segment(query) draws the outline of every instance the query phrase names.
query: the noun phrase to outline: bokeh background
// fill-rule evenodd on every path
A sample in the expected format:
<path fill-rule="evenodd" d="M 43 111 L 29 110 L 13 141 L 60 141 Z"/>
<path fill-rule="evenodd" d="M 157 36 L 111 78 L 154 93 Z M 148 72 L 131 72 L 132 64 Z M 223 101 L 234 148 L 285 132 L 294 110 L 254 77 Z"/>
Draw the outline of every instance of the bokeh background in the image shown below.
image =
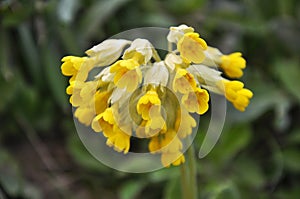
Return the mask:
<path fill-rule="evenodd" d="M 0 170 L 0 198 L 31 199 L 47 198 L 77 199 L 81 198 L 94 199 L 130 199 L 139 198 L 150 199 L 154 198 L 173 199 L 180 198 L 180 174 L 178 166 L 144 174 L 132 174 L 119 172 L 109 168 L 94 159 L 86 150 L 79 139 L 74 126 L 71 109 L 65 90 L 69 80 L 60 74 L 60 59 L 68 54 L 82 56 L 85 50 L 115 34 L 133 28 L 149 26 L 168 27 L 184 23 L 195 28 L 209 45 L 217 47 L 225 53 L 241 51 L 248 62 L 243 81 L 255 94 L 246 112 L 240 113 L 228 105 L 226 125 L 219 141 L 213 150 L 207 157 L 197 160 L 199 191 L 199 198 L 214 199 L 260 198 L 295 199 L 300 197 L 300 59 L 300 1 L 296 0 L 136 0 L 25 0 L 0 0 Z M 201 117 L 199 132 L 194 142 L 198 151 L 210 119 L 209 113 Z"/>

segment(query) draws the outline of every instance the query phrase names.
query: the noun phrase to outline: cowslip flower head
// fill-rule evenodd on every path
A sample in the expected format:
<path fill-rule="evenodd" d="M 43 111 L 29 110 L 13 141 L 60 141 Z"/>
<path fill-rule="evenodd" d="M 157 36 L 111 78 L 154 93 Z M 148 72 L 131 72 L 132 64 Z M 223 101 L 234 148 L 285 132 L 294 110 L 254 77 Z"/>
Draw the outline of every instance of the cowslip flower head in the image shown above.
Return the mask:
<path fill-rule="evenodd" d="M 167 39 L 169 51 L 166 56 L 162 59 L 150 41 L 140 38 L 131 41 L 123 39 L 108 39 L 86 51 L 86 57 L 67 56 L 62 59 L 61 71 L 63 75 L 70 77 L 69 81 L 70 85 L 66 88 L 66 92 L 70 97 L 70 102 L 75 109 L 74 116 L 81 123 L 102 134 L 106 140 L 106 144 L 117 152 L 130 153 L 136 148 L 131 146 L 139 140 L 148 140 L 148 149 L 151 154 L 160 155 L 160 164 L 166 167 L 179 165 L 185 162 L 184 154 L 186 143 L 190 140 L 197 125 L 195 115 L 204 115 L 210 107 L 210 92 L 222 95 L 240 111 L 244 112 L 254 94 L 248 89 L 244 88 L 244 82 L 226 79 L 226 77 L 233 78 L 242 77 L 246 62 L 239 52 L 226 55 L 216 48 L 209 46 L 205 42 L 193 28 L 186 25 L 181 25 L 177 27 L 171 27 Z M 96 69 L 100 72 L 94 76 L 91 75 Z"/>

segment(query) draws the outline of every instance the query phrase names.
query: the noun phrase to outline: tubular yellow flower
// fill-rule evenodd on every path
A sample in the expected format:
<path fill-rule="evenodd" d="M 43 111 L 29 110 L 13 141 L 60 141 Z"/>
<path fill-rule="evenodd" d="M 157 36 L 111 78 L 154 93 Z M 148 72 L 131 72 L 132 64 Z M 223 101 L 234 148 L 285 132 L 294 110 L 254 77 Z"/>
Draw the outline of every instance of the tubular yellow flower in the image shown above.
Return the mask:
<path fill-rule="evenodd" d="M 183 95 L 182 100 L 181 98 L 182 103 L 187 110 L 192 113 L 196 112 L 196 113 L 200 114 L 204 114 L 208 109 L 209 107 L 208 103 L 209 99 L 209 95 L 207 91 L 203 89 L 197 87 L 193 92 L 189 92 L 188 94 Z"/>
<path fill-rule="evenodd" d="M 199 34 L 197 33 L 191 32 L 193 33 L 188 32 L 190 33 L 185 33 L 183 37 L 179 40 L 177 44 L 177 48 L 179 51 L 181 56 L 185 62 L 190 63 L 190 62 L 197 63 L 201 63 L 205 58 L 204 50 L 208 49 L 207 48 L 207 45 L 205 41 L 199 37 Z"/>
<path fill-rule="evenodd" d="M 136 61 L 132 59 L 127 59 L 129 60 L 120 60 L 115 63 L 111 66 L 110 71 L 111 73 L 115 73 L 114 82 L 117 87 L 122 88 L 126 88 L 128 92 L 133 92 L 138 86 L 138 84 L 140 84 L 142 80 L 142 75 L 141 71 L 139 67 L 139 63 Z"/>
<path fill-rule="evenodd" d="M 153 113 L 155 113 L 157 110 L 157 114 L 160 114 L 161 101 L 158 96 L 157 92 L 154 90 L 149 90 L 145 95 L 140 98 L 138 102 L 136 107 L 138 114 L 140 114 L 144 120 L 150 120 L 150 109 L 155 109 Z"/>
<path fill-rule="evenodd" d="M 88 107 L 78 107 L 75 111 L 74 116 L 75 114 L 75 116 L 78 120 L 78 121 L 87 126 L 89 126 L 91 123 L 95 115 L 95 111 L 92 109 Z"/>
<path fill-rule="evenodd" d="M 69 81 L 71 82 L 77 80 L 75 81 L 79 81 L 83 82 L 87 79 L 89 71 L 94 67 L 93 64 L 93 60 L 92 60 L 87 57 L 65 56 L 67 57 L 63 57 L 61 61 L 64 62 L 61 66 L 61 70 L 63 75 L 67 76 L 71 76 L 70 80 Z"/>
<path fill-rule="evenodd" d="M 248 100 L 251 99 L 253 97 L 253 93 L 248 89 L 245 89 L 243 83 L 239 81 L 224 81 L 224 79 L 222 82 L 224 85 L 225 92 L 225 96 L 229 102 L 230 101 L 233 104 L 235 108 L 241 111 L 245 111 L 245 109 L 248 105 L 250 101 Z"/>
<path fill-rule="evenodd" d="M 196 122 L 194 118 L 188 113 L 189 112 L 183 109 L 184 110 L 178 110 L 177 112 L 175 124 L 175 129 L 177 132 L 178 137 L 183 139 L 192 133 L 192 130 L 195 126 L 196 128 Z"/>
<path fill-rule="evenodd" d="M 246 66 L 246 62 L 241 53 L 240 52 L 236 52 L 229 55 L 222 55 L 221 58 L 221 62 L 220 66 L 224 71 L 224 72 L 228 77 L 233 78 L 240 78 L 243 74 L 242 68 L 243 70 Z"/>
<path fill-rule="evenodd" d="M 63 75 L 68 76 L 72 76 L 77 75 L 77 74 L 83 63 L 87 58 L 85 57 L 67 56 L 65 57 L 63 57 L 61 61 L 64 62 L 61 66 L 61 70 Z"/>
<path fill-rule="evenodd" d="M 130 135 L 121 130 L 116 124 L 113 129 L 113 133 L 112 135 L 108 137 L 106 144 L 111 147 L 114 147 L 114 151 L 115 150 L 119 152 L 124 152 L 124 154 L 128 153 L 130 146 Z"/>
<path fill-rule="evenodd" d="M 115 121 L 112 108 L 110 107 L 109 107 L 102 113 L 98 115 L 93 119 L 92 124 L 92 128 L 95 132 L 99 132 L 103 131 L 104 136 L 107 137 L 111 137 L 113 134 L 113 129 L 115 122 Z"/>
<path fill-rule="evenodd" d="M 173 89 L 176 93 L 177 91 L 183 94 L 185 94 L 191 92 L 195 89 L 196 85 L 196 82 L 193 75 L 192 74 L 187 72 L 187 70 L 179 68 L 177 68 L 176 74 L 173 81 Z"/>
<path fill-rule="evenodd" d="M 157 134 L 161 132 L 165 132 L 166 130 L 166 125 L 164 119 L 160 117 L 156 118 L 148 120 L 143 120 L 139 126 L 137 127 L 136 132 L 137 137 L 142 138 L 150 138 L 157 135 Z"/>
<path fill-rule="evenodd" d="M 94 104 L 93 104 L 95 108 L 95 113 L 98 115 L 104 112 L 108 107 L 108 100 L 111 95 L 112 91 L 106 91 L 102 92 L 98 91 L 95 93 L 94 100 Z"/>
<path fill-rule="evenodd" d="M 174 153 L 162 153 L 161 157 L 161 161 L 164 167 L 170 167 L 171 164 L 175 166 L 177 166 L 184 163 L 185 162 L 185 158 L 183 154 L 181 152 L 178 152 Z"/>

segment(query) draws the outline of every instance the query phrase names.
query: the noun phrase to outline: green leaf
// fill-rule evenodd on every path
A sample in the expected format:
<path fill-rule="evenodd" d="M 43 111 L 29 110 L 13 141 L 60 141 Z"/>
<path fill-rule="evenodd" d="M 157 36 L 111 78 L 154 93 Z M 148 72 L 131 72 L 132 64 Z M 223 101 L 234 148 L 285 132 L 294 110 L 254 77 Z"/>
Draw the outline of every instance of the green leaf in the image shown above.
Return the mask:
<path fill-rule="evenodd" d="M 121 188 L 119 193 L 120 197 L 120 199 L 133 199 L 137 197 L 140 192 L 141 192 L 145 185 L 145 182 L 137 181 L 127 181 Z"/>
<path fill-rule="evenodd" d="M 181 199 L 181 191 L 180 182 L 179 178 L 171 178 L 165 187 L 164 193 L 164 197 L 162 198 L 167 199 Z"/>
<path fill-rule="evenodd" d="M 274 65 L 274 74 L 281 82 L 286 89 L 299 100 L 299 104 L 300 102 L 300 94 L 299 90 L 300 80 L 300 64 L 295 60 L 288 60 L 280 59 L 282 60 L 277 60 Z"/>
<path fill-rule="evenodd" d="M 110 170 L 109 168 L 104 165 L 99 161 L 94 158 L 86 149 L 83 145 L 81 141 L 78 137 L 78 136 L 71 135 L 68 140 L 68 149 L 70 153 L 73 157 L 76 162 L 83 167 L 89 170 L 100 172 L 106 172 Z"/>
<path fill-rule="evenodd" d="M 39 59 L 39 53 L 36 45 L 34 41 L 33 36 L 30 31 L 29 25 L 27 24 L 23 24 L 19 26 L 18 27 L 19 36 L 21 41 L 20 49 L 21 47 L 23 57 L 29 70 L 28 70 L 32 78 L 36 84 L 39 84 L 41 80 L 41 65 Z M 16 45 L 15 48 L 17 47 Z"/>
<path fill-rule="evenodd" d="M 298 173 L 300 173 L 300 151 L 296 148 L 288 148 L 283 151 L 284 164 L 286 169 L 293 172 Z"/>
<path fill-rule="evenodd" d="M 80 21 L 80 28 L 79 32 L 83 39 L 90 37 L 92 35 L 97 32 L 108 19 L 111 16 L 122 6 L 128 2 L 130 1 L 128 0 L 103 0 L 101 1 L 96 1 L 96 3 L 92 4 Z"/>
<path fill-rule="evenodd" d="M 227 130 L 222 133 L 219 141 L 215 147 L 212 151 L 207 157 L 213 161 L 216 161 L 222 163 L 220 164 L 225 163 L 230 160 L 235 156 L 237 155 L 237 153 L 247 146 L 251 139 L 251 131 L 249 126 L 240 124 L 227 129 Z"/>
<path fill-rule="evenodd" d="M 65 88 L 66 86 L 65 79 L 61 73 L 60 68 L 61 63 L 60 62 L 60 58 L 55 49 L 50 43 L 48 47 L 44 46 L 42 49 L 42 58 L 44 65 L 45 71 L 44 71 L 46 78 L 48 84 L 53 96 L 57 103 L 61 106 L 63 110 L 67 110 L 67 106 L 68 102 L 67 96 L 65 93 Z"/>

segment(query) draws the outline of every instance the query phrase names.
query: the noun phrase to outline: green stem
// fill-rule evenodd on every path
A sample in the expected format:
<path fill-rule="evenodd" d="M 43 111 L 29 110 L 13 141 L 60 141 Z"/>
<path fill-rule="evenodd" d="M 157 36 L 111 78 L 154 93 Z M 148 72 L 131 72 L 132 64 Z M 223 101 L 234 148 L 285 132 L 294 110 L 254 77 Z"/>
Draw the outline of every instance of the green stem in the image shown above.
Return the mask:
<path fill-rule="evenodd" d="M 193 146 L 192 144 L 188 150 L 188 155 L 189 168 L 190 174 L 190 181 L 191 197 L 192 195 L 191 199 L 196 199 L 197 197 L 197 172 L 196 168 L 195 151 Z"/>
<path fill-rule="evenodd" d="M 154 57 L 155 61 L 160 62 L 161 60 L 160 56 L 159 55 L 155 49 L 153 49 L 153 59 Z"/>
<path fill-rule="evenodd" d="M 182 198 L 185 199 L 197 199 L 197 173 L 196 169 L 195 152 L 193 146 L 190 146 L 187 153 L 187 161 L 182 165 L 181 166 L 181 178 L 182 194 Z"/>

